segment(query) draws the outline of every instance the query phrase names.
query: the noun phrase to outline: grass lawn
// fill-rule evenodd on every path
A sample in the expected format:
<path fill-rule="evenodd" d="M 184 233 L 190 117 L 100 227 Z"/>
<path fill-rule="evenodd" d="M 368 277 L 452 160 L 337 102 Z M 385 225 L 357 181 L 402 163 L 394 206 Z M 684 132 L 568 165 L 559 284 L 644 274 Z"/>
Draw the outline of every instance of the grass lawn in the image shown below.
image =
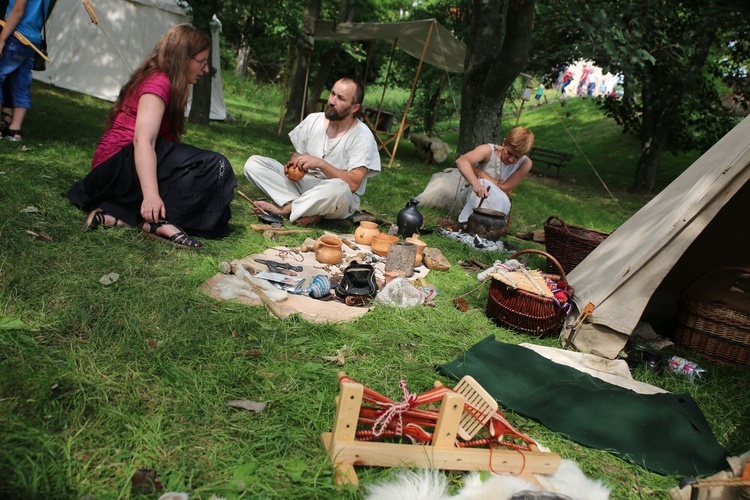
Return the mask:
<path fill-rule="evenodd" d="M 378 306 L 355 322 L 330 325 L 311 324 L 294 317 L 280 322 L 263 308 L 213 300 L 198 290 L 202 282 L 216 273 L 219 263 L 259 252 L 272 245 L 298 246 L 305 237 L 291 234 L 272 242 L 248 227 L 257 220 L 245 199 L 235 197 L 230 237 L 204 242 L 201 252 L 181 251 L 145 238 L 132 228 L 79 232 L 84 216 L 64 196 L 71 184 L 87 173 L 109 103 L 33 82 L 34 106 L 26 119 L 24 143 L 0 142 L 0 471 L 0 498 L 120 498 L 140 495 L 130 480 L 139 468 L 155 470 L 166 491 L 189 491 L 192 498 L 359 498 L 363 493 L 337 490 L 319 435 L 332 429 L 339 369 L 392 399 L 401 399 L 398 383 L 404 378 L 415 393 L 429 389 L 436 379 L 453 386 L 435 372 L 435 365 L 451 361 L 487 335 L 510 343 L 530 342 L 557 347 L 557 339 L 538 339 L 498 328 L 484 315 L 488 287 L 456 263 L 472 257 L 490 263 L 508 254 L 479 252 L 435 234 L 421 237 L 428 245 L 439 248 L 454 265 L 448 272 L 431 271 L 426 279 L 440 290 L 434 307 L 399 309 Z M 570 223 L 607 231 L 614 230 L 648 200 L 628 193 L 639 145 L 601 115 L 591 101 L 571 99 L 564 108 L 557 103 L 524 110 L 519 122 L 534 129 L 540 147 L 575 152 L 574 158 L 558 179 L 535 174 L 521 184 L 515 197 L 511 233 L 541 228 L 549 215 L 557 214 Z M 244 161 L 254 153 L 285 159 L 291 151 L 286 131 L 278 135 L 279 88 L 228 82 L 226 100 L 235 122 L 188 127 L 185 142 L 222 152 L 231 160 L 243 193 L 260 195 L 241 174 Z M 698 402 L 721 444 L 733 455 L 750 449 L 748 370 L 707 366 L 712 372 L 707 382 L 694 385 L 679 377 L 637 370 L 634 377 L 674 392 L 689 392 Z M 581 446 L 507 409 L 506 414 L 517 427 L 613 488 L 612 498 L 663 498 L 680 478 L 657 475 L 606 452 Z M 411 143 L 402 141 L 395 164 L 369 183 L 362 208 L 389 220 L 424 188 L 431 174 L 452 165 L 427 165 L 416 160 Z M 664 158 L 661 186 L 689 165 L 697 155 Z M 390 478 L 395 469 L 360 468 L 357 473 L 363 485 Z M 225 403 L 239 399 L 268 402 L 262 414 L 231 408 Z M 346 345 L 349 353 L 344 367 L 325 361 Z M 427 226 L 434 226 L 443 213 L 423 208 Z M 450 300 L 461 295 L 471 307 L 462 314 Z M 445 126 L 440 137 L 455 146 L 456 130 Z M 99 279 L 110 272 L 120 275 L 115 284 L 103 285 Z M 540 246 L 510 238 L 519 248 Z"/>

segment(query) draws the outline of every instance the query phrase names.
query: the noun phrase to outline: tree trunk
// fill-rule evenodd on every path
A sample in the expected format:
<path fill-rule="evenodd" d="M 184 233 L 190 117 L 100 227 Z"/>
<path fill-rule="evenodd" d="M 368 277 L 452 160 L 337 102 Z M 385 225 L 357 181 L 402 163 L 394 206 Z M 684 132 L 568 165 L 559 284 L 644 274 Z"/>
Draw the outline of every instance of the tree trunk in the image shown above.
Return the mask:
<path fill-rule="evenodd" d="M 324 89 L 337 52 L 340 50 L 340 44 L 335 42 L 326 52 L 321 60 L 317 75 L 310 90 L 310 98 L 307 107 L 307 113 L 318 111 L 319 107 L 317 101 Z M 356 5 L 350 5 L 348 0 L 341 0 L 338 15 L 338 22 L 352 22 L 356 11 Z M 348 76 L 357 76 L 355 75 L 338 75 L 339 77 Z"/>
<path fill-rule="evenodd" d="M 216 71 L 212 66 L 210 72 L 199 79 L 197 83 L 193 85 L 191 106 L 188 121 L 193 124 L 208 125 L 209 123 L 211 103 L 212 79 Z M 209 51 L 209 62 L 211 59 L 211 54 Z"/>
<path fill-rule="evenodd" d="M 250 46 L 243 40 L 242 44 L 238 51 L 236 62 L 235 73 L 244 79 L 246 79 L 249 59 L 250 50 Z"/>
<path fill-rule="evenodd" d="M 295 64 L 289 92 L 290 92 L 284 119 L 288 123 L 296 123 L 302 120 L 303 105 L 306 94 L 306 87 L 309 69 L 310 59 L 314 45 L 313 32 L 315 20 L 319 17 L 321 8 L 321 0 L 310 0 L 304 11 L 303 18 L 303 22 L 302 37 L 298 40 L 295 58 Z"/>
<path fill-rule="evenodd" d="M 207 74 L 200 78 L 197 84 L 193 86 L 192 93 L 192 98 L 188 120 L 189 123 L 202 125 L 208 125 L 210 116 L 211 99 L 212 79 L 216 72 L 211 64 L 211 71 Z M 212 32 L 211 20 L 214 14 L 219 11 L 221 5 L 215 0 L 208 1 L 188 0 L 187 2 L 190 7 L 192 24 L 198 29 L 206 33 L 211 40 Z M 212 50 L 209 48 L 209 61 L 212 61 Z"/>
<path fill-rule="evenodd" d="M 642 151 L 637 163 L 633 191 L 640 194 L 651 194 L 656 190 L 658 173 L 661 156 L 669 143 L 676 117 L 686 90 L 690 85 L 683 81 L 676 86 L 668 69 L 657 65 L 652 68 L 643 82 L 643 108 L 641 134 Z M 699 36 L 694 38 L 695 51 L 685 70 L 688 75 L 696 75 L 701 72 L 709 54 L 712 41 L 717 30 L 713 18 L 707 17 Z"/>
<path fill-rule="evenodd" d="M 474 0 L 473 5 L 471 37 L 468 50 L 462 94 L 461 117 L 461 127 L 459 136 L 458 155 L 468 151 L 480 144 L 500 141 L 502 110 L 507 91 L 525 66 L 529 56 L 534 9 L 534 0 Z"/>

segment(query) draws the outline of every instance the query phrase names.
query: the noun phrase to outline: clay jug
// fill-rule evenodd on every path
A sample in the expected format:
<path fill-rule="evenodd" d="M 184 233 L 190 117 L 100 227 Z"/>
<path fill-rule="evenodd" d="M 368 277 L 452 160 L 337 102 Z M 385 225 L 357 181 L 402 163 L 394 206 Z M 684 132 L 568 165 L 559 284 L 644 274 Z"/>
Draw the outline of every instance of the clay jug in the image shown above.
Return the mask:
<path fill-rule="evenodd" d="M 421 228 L 423 221 L 423 217 L 416 207 L 419 203 L 417 199 L 412 199 L 407 202 L 406 207 L 397 214 L 397 219 L 398 233 L 406 238 L 410 237 L 414 234 Z"/>
<path fill-rule="evenodd" d="M 355 241 L 357 243 L 365 245 L 371 245 L 372 239 L 375 235 L 379 233 L 379 228 L 377 223 L 368 221 L 361 221 L 354 233 Z"/>
<path fill-rule="evenodd" d="M 341 261 L 343 256 L 342 247 L 343 241 L 336 236 L 325 235 L 318 239 L 313 246 L 315 253 L 316 260 L 324 264 L 337 264 Z"/>
<path fill-rule="evenodd" d="M 424 241 L 419 240 L 418 235 L 415 235 L 404 240 L 415 245 L 417 250 L 417 253 L 414 264 L 415 267 L 419 266 L 422 262 L 423 258 L 423 252 L 427 245 Z"/>

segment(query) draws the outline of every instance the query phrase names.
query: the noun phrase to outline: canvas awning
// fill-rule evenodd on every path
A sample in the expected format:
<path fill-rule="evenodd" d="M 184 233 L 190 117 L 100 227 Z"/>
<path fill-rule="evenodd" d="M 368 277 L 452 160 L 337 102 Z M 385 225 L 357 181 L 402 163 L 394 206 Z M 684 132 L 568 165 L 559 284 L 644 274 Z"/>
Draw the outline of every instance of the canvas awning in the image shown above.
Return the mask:
<path fill-rule="evenodd" d="M 317 21 L 314 28 L 314 38 L 318 40 L 344 41 L 367 40 L 382 40 L 392 44 L 397 41 L 397 47 L 418 59 L 422 59 L 423 52 L 425 62 L 442 70 L 454 73 L 463 73 L 466 54 L 466 45 L 455 37 L 434 19 L 416 21 L 383 23 L 340 23 L 335 25 L 331 22 Z M 425 50 L 425 43 L 429 38 L 429 42 Z"/>
<path fill-rule="evenodd" d="M 427 63 L 445 72 L 462 73 L 467 50 L 465 44 L 454 36 L 434 19 L 386 23 L 342 23 L 336 24 L 329 22 L 315 21 L 313 39 L 332 41 L 379 40 L 388 42 L 395 48 L 401 49 L 419 60 L 409 97 L 397 131 L 380 130 L 377 125 L 381 113 L 383 97 L 378 107 L 377 116 L 374 123 L 365 120 L 378 141 L 378 149 L 386 152 L 390 158 L 389 167 L 393 162 L 402 136 L 408 127 L 407 118 L 423 63 Z M 383 95 L 387 89 L 390 73 L 390 64 L 383 88 Z"/>

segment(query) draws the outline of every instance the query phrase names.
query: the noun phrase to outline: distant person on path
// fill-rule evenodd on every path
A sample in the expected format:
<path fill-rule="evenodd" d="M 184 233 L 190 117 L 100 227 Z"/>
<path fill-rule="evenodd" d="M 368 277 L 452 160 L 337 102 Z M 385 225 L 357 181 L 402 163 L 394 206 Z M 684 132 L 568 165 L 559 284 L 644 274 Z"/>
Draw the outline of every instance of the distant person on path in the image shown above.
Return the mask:
<path fill-rule="evenodd" d="M 71 187 L 67 195 L 73 204 L 90 212 L 83 226 L 84 231 L 99 227 L 136 226 L 148 237 L 166 242 L 185 249 L 197 249 L 203 245 L 190 235 L 212 238 L 226 236 L 231 215 L 229 206 L 237 183 L 231 164 L 224 156 L 179 142 L 185 123 L 185 109 L 189 94 L 189 86 L 195 84 L 209 69 L 209 50 L 211 43 L 206 34 L 187 24 L 171 27 L 159 41 L 153 51 L 133 73 L 109 112 L 103 136 L 96 148 L 90 173 Z"/>
<path fill-rule="evenodd" d="M 462 224 L 468 221 L 470 215 L 483 199 L 482 208 L 502 212 L 506 214 L 510 213 L 511 203 L 509 194 L 532 169 L 532 160 L 525 155 L 533 148 L 534 134 L 527 128 L 519 126 L 512 129 L 504 139 L 502 145 L 484 144 L 462 155 L 455 162 L 461 174 L 469 185 L 460 192 L 459 198 L 464 205 L 458 217 L 458 222 Z"/>
<path fill-rule="evenodd" d="M 595 93 L 596 89 L 596 86 L 598 79 L 596 74 L 592 72 L 589 76 L 588 78 L 588 82 L 587 93 L 589 97 L 593 97 Z"/>
<path fill-rule="evenodd" d="M 7 79 L 9 86 L 8 91 L 14 107 L 10 121 L 2 132 L 2 136 L 9 140 L 17 142 L 23 139 L 22 125 L 28 110 L 31 106 L 31 91 L 32 73 L 35 51 L 31 46 L 23 43 L 14 36 L 14 31 L 23 36 L 30 43 L 37 47 L 41 44 L 43 23 L 50 6 L 50 0 L 9 0 L 7 9 L 0 14 L 6 23 L 0 34 L 0 87 L 4 87 Z M 7 110 L 9 106 L 0 106 Z"/>
<path fill-rule="evenodd" d="M 302 225 L 315 224 L 324 219 L 344 219 L 354 214 L 360 208 L 360 197 L 364 194 L 367 180 L 381 172 L 380 157 L 373 133 L 357 116 L 364 98 L 364 90 L 360 83 L 350 78 L 342 78 L 335 83 L 329 97 L 325 112 L 313 113 L 309 115 L 288 134 L 295 150 L 285 165 L 272 158 L 254 155 L 247 160 L 244 169 L 245 176 L 274 201 L 254 201 L 254 208 L 257 213 L 267 212 L 288 216 L 290 221 Z M 293 180 L 295 173 L 302 176 L 297 180 Z"/>
<path fill-rule="evenodd" d="M 563 96 L 563 98 L 566 94 L 566 89 L 573 79 L 573 72 L 568 69 L 566 69 L 563 77 L 561 87 L 560 89 Z"/>
<path fill-rule="evenodd" d="M 578 87 L 578 95 L 585 95 L 587 87 L 588 79 L 590 72 L 590 66 L 586 65 L 583 69 L 579 80 Z"/>
<path fill-rule="evenodd" d="M 535 98 L 537 102 L 537 106 L 541 104 L 541 98 L 543 97 L 544 93 L 544 85 L 540 82 L 536 93 Z"/>

